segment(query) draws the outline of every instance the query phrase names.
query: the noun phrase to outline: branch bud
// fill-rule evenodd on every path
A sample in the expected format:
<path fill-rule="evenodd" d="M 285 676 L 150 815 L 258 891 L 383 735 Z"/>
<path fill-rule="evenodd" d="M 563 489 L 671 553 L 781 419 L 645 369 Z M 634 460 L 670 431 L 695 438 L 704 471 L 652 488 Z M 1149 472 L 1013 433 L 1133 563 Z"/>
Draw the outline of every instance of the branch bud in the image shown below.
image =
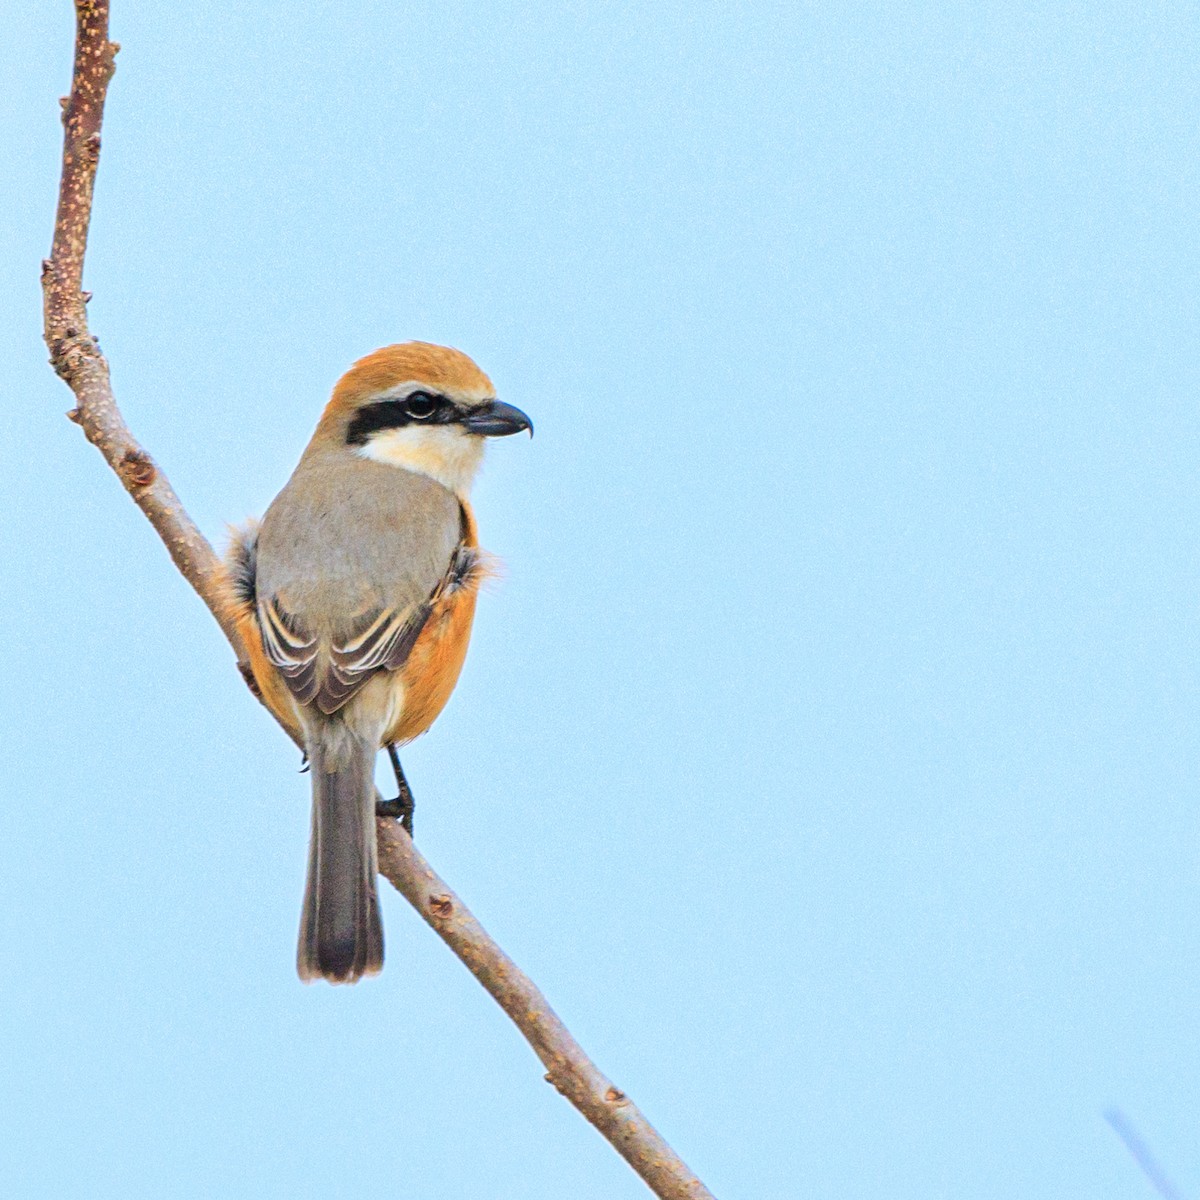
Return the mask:
<path fill-rule="evenodd" d="M 154 480 L 156 476 L 156 468 L 148 455 L 141 451 L 128 450 L 120 461 L 118 470 L 123 480 L 128 487 L 143 488 L 148 487 Z"/>

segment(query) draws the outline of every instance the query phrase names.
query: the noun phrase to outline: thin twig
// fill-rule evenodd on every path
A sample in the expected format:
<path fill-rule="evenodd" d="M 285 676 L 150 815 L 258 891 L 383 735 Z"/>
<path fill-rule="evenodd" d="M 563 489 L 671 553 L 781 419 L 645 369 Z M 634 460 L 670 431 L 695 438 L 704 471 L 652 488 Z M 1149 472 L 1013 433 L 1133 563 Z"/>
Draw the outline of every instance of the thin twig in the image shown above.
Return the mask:
<path fill-rule="evenodd" d="M 1121 1140 L 1134 1160 L 1163 1200 L 1183 1200 L 1183 1195 L 1167 1177 L 1130 1121 L 1121 1110 L 1112 1107 L 1103 1114 L 1107 1122 Z"/>
<path fill-rule="evenodd" d="M 99 160 L 104 103 L 119 47 L 108 39 L 108 0 L 76 0 L 77 26 L 72 92 L 63 102 L 64 148 L 61 183 L 51 256 L 43 262 L 44 332 L 52 366 L 74 391 L 78 406 L 68 414 L 103 455 L 165 543 L 174 563 L 213 613 L 242 661 L 245 657 L 218 587 L 218 563 L 210 545 L 189 517 L 164 475 L 131 434 L 114 401 L 107 363 L 88 327 L 82 274 L 90 220 L 94 181 Z"/>
<path fill-rule="evenodd" d="M 379 823 L 379 867 L 495 999 L 521 1031 L 547 1069 L 546 1079 L 602 1133 L 658 1196 L 699 1200 L 712 1196 L 650 1124 L 634 1103 L 596 1068 L 535 985 L 492 940 L 474 916 L 429 865 L 395 820 Z"/>
<path fill-rule="evenodd" d="M 103 455 L 164 542 L 176 566 L 211 611 L 234 650 L 245 677 L 246 654 L 226 606 L 220 564 L 212 548 L 190 518 L 167 479 L 126 426 L 113 396 L 107 363 L 88 327 L 82 279 L 105 100 L 118 46 L 108 40 L 109 0 L 75 0 L 77 26 L 72 91 L 63 101 L 64 149 L 60 194 L 50 258 L 43 262 L 44 332 L 52 366 L 74 392 L 77 406 L 68 414 Z M 546 1078 L 599 1130 L 662 1200 L 713 1200 L 709 1192 L 626 1097 L 598 1071 L 531 981 L 520 971 L 422 857 L 396 821 L 381 819 L 378 824 L 381 873 L 402 893 L 514 1021 L 546 1067 Z"/>

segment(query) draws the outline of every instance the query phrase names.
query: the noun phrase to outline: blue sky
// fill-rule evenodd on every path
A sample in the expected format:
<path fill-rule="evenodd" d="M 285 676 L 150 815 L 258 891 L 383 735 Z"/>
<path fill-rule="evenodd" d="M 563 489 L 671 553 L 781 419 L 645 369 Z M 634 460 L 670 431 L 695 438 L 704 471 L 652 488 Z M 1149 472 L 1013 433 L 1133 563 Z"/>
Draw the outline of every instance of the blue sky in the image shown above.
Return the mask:
<path fill-rule="evenodd" d="M 239 6 L 116 4 L 112 35 L 124 45 L 110 99 L 86 282 L 123 411 L 210 537 L 266 505 L 285 480 L 341 370 L 374 346 L 415 337 L 463 347 L 537 423 L 537 440 L 495 444 L 476 498 L 484 542 L 507 566 L 483 601 L 463 682 L 435 730 L 406 752 L 422 847 L 585 1043 L 720 1197 L 1139 1197 L 1151 1192 L 1101 1114 L 1119 1105 L 1184 1192 L 1200 1196 L 1200 863 L 1197 516 L 1198 16 L 1185 5 L 314 4 L 305 11 L 251 0 Z M 0 100 L 0 387 L 9 417 L 0 436 L 7 802 L 0 809 L 2 1190 L 13 1196 L 636 1198 L 644 1187 L 550 1087 L 518 1034 L 442 945 L 389 890 L 387 972 L 355 990 L 301 986 L 292 967 L 309 816 L 296 753 L 242 687 L 219 633 L 98 456 L 62 416 L 71 399 L 44 362 L 36 268 L 49 246 L 73 19 L 66 4 L 35 6 L 10 28 L 8 83 Z"/>

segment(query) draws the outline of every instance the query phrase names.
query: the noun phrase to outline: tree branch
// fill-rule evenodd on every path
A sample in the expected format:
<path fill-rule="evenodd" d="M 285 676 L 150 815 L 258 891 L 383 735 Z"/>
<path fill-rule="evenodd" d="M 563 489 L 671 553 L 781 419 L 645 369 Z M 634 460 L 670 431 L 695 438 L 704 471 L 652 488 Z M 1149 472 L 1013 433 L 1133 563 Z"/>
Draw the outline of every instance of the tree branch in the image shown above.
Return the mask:
<path fill-rule="evenodd" d="M 234 650 L 244 676 L 248 677 L 248 661 L 223 594 L 221 567 L 213 549 L 187 513 L 164 474 L 128 430 L 115 401 L 107 363 L 88 327 L 82 280 L 105 100 L 119 47 L 108 39 L 109 0 L 75 0 L 77 24 L 72 91 L 62 102 L 65 133 L 60 191 L 50 258 L 43 262 L 44 334 L 53 367 L 75 394 L 76 406 L 68 415 L 102 454 L 164 542 L 173 561 L 215 617 Z M 662 1200 L 712 1200 L 711 1194 L 628 1099 L 598 1071 L 534 985 L 505 954 L 423 858 L 396 821 L 382 819 L 378 822 L 380 871 L 400 891 L 513 1020 L 547 1069 L 546 1078 L 590 1121 Z"/>
<path fill-rule="evenodd" d="M 547 1069 L 546 1079 L 592 1123 L 659 1197 L 681 1200 L 712 1200 L 711 1194 L 651 1125 L 634 1103 L 597 1069 L 534 984 L 489 936 L 478 921 L 431 867 L 396 821 L 379 821 L 379 868 L 451 949 L 514 1022 Z"/>
<path fill-rule="evenodd" d="M 104 103 L 119 47 L 108 40 L 108 0 L 76 0 L 77 32 L 71 95 L 63 100 L 64 146 L 62 174 L 51 255 L 43 264 L 44 332 L 52 366 L 74 392 L 78 405 L 69 415 L 104 456 L 163 540 L 175 564 L 211 610 L 242 661 L 245 657 L 219 589 L 219 565 L 211 547 L 191 520 L 167 480 L 131 434 L 116 405 L 110 383 L 108 365 L 88 327 L 82 275 L 100 147 Z"/>
<path fill-rule="evenodd" d="M 1183 1195 L 1168 1178 L 1129 1119 L 1120 1109 L 1110 1108 L 1103 1113 L 1106 1121 L 1121 1140 L 1131 1156 L 1162 1200 L 1183 1200 Z"/>

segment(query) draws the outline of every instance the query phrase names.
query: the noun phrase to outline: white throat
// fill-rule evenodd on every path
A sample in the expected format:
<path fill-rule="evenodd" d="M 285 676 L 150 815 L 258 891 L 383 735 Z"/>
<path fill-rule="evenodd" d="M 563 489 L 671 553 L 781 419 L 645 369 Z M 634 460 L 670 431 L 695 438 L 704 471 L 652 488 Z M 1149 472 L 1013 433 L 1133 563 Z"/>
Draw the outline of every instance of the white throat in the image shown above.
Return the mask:
<path fill-rule="evenodd" d="M 382 430 L 374 434 L 357 451 L 362 457 L 396 466 L 430 477 L 463 499 L 467 498 L 483 458 L 484 438 L 467 433 L 459 424 L 426 426 L 412 424 L 401 427 Z"/>

